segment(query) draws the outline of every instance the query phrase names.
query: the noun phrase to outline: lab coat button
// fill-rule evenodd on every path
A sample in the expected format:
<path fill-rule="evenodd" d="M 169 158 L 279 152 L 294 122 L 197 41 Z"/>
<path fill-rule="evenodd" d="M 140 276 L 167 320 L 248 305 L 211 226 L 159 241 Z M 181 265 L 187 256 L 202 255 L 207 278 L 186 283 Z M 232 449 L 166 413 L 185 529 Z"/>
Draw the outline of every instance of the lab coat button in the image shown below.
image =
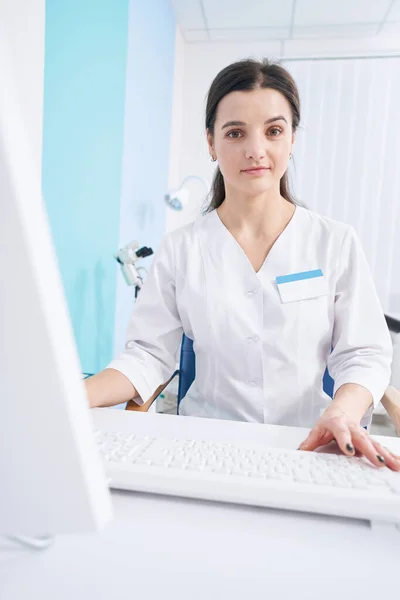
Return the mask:
<path fill-rule="evenodd" d="M 248 336 L 247 339 L 249 342 L 258 342 L 260 339 L 258 335 L 252 335 L 254 336 Z"/>
<path fill-rule="evenodd" d="M 251 289 L 246 291 L 246 295 L 250 297 L 257 294 L 258 292 L 258 288 L 253 288 Z"/>
<path fill-rule="evenodd" d="M 249 384 L 253 387 L 257 387 L 255 386 L 259 385 L 260 381 L 258 378 L 254 378 L 256 379 L 249 381 Z"/>

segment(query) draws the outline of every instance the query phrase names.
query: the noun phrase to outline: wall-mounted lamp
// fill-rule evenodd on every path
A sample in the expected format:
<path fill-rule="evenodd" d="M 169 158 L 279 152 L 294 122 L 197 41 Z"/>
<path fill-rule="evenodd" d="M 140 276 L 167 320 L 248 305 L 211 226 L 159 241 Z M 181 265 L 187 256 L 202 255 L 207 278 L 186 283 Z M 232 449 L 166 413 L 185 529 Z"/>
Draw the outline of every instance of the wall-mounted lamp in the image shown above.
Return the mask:
<path fill-rule="evenodd" d="M 193 175 L 188 175 L 181 183 L 180 187 L 165 194 L 164 198 L 167 205 L 174 210 L 181 211 L 188 203 L 190 194 L 188 189 L 184 187 L 186 182 L 191 179 L 196 179 L 202 182 L 206 189 L 207 195 L 209 191 L 209 187 L 207 183 L 204 179 L 199 176 Z"/>

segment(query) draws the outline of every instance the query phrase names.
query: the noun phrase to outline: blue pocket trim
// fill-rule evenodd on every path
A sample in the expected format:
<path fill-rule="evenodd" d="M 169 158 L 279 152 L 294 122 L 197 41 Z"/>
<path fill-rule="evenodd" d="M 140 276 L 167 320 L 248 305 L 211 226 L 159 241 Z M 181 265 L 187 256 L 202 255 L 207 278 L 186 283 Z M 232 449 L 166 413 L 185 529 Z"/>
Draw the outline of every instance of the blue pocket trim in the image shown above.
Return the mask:
<path fill-rule="evenodd" d="M 283 276 L 276 276 L 276 282 L 278 285 L 290 282 L 303 280 L 315 278 L 323 276 L 322 269 L 317 269 L 319 270 L 315 270 L 297 273 L 292 274 Z"/>

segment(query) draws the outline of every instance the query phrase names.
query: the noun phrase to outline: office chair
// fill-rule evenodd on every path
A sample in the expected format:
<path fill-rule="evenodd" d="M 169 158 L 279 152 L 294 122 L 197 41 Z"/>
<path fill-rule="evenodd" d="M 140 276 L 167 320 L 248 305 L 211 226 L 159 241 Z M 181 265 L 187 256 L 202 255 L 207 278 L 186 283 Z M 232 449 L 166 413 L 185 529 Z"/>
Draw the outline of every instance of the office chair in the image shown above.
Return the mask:
<path fill-rule="evenodd" d="M 179 406 L 193 382 L 195 378 L 195 354 L 193 348 L 193 341 L 184 334 L 182 340 L 179 371 L 179 381 L 177 399 L 177 414 L 179 414 Z"/>
<path fill-rule="evenodd" d="M 179 379 L 177 411 L 179 415 L 179 404 L 185 396 L 195 377 L 195 355 L 193 349 L 193 340 L 184 335 L 183 336 L 180 358 Z M 334 382 L 326 368 L 323 378 L 323 389 L 328 396 L 333 397 Z"/>
<path fill-rule="evenodd" d="M 172 376 L 167 382 L 159 387 L 148 402 L 144 405 L 140 407 L 136 405 L 132 406 L 133 402 L 128 403 L 127 410 L 138 410 L 147 411 L 150 406 L 159 396 L 165 388 L 175 376 L 179 376 L 177 400 L 177 414 L 179 414 L 179 406 L 193 382 L 195 378 L 195 354 L 193 348 L 193 341 L 184 334 L 182 340 L 180 356 L 179 369 L 174 372 Z M 323 390 L 332 398 L 333 396 L 334 382 L 326 369 L 323 379 Z"/>

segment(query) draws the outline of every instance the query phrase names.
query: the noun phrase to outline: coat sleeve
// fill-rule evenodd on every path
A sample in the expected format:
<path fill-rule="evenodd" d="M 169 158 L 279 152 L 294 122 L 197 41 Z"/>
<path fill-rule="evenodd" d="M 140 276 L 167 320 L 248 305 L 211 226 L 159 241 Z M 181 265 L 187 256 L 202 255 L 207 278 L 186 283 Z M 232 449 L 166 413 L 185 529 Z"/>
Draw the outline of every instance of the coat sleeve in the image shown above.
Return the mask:
<path fill-rule="evenodd" d="M 332 345 L 333 349 L 328 361 L 328 369 L 335 383 L 334 394 L 343 384 L 354 383 L 363 386 L 372 394 L 374 407 L 379 403 L 389 383 L 392 357 L 392 342 L 368 264 L 359 239 L 353 228 L 349 227 L 343 239 L 336 286 L 334 310 L 334 324 Z M 372 406 L 365 418 L 369 419 L 372 413 Z"/>
<path fill-rule="evenodd" d="M 183 330 L 177 308 L 175 292 L 175 266 L 173 242 L 169 233 L 164 239 L 155 255 L 143 286 L 134 307 L 128 327 L 126 342 L 124 352 L 110 363 L 107 368 L 116 369 L 125 375 L 131 382 L 141 397 L 134 400 L 139 404 L 143 404 L 153 395 L 158 386 L 166 382 L 171 376 L 175 370 L 177 353 L 182 339 Z"/>

